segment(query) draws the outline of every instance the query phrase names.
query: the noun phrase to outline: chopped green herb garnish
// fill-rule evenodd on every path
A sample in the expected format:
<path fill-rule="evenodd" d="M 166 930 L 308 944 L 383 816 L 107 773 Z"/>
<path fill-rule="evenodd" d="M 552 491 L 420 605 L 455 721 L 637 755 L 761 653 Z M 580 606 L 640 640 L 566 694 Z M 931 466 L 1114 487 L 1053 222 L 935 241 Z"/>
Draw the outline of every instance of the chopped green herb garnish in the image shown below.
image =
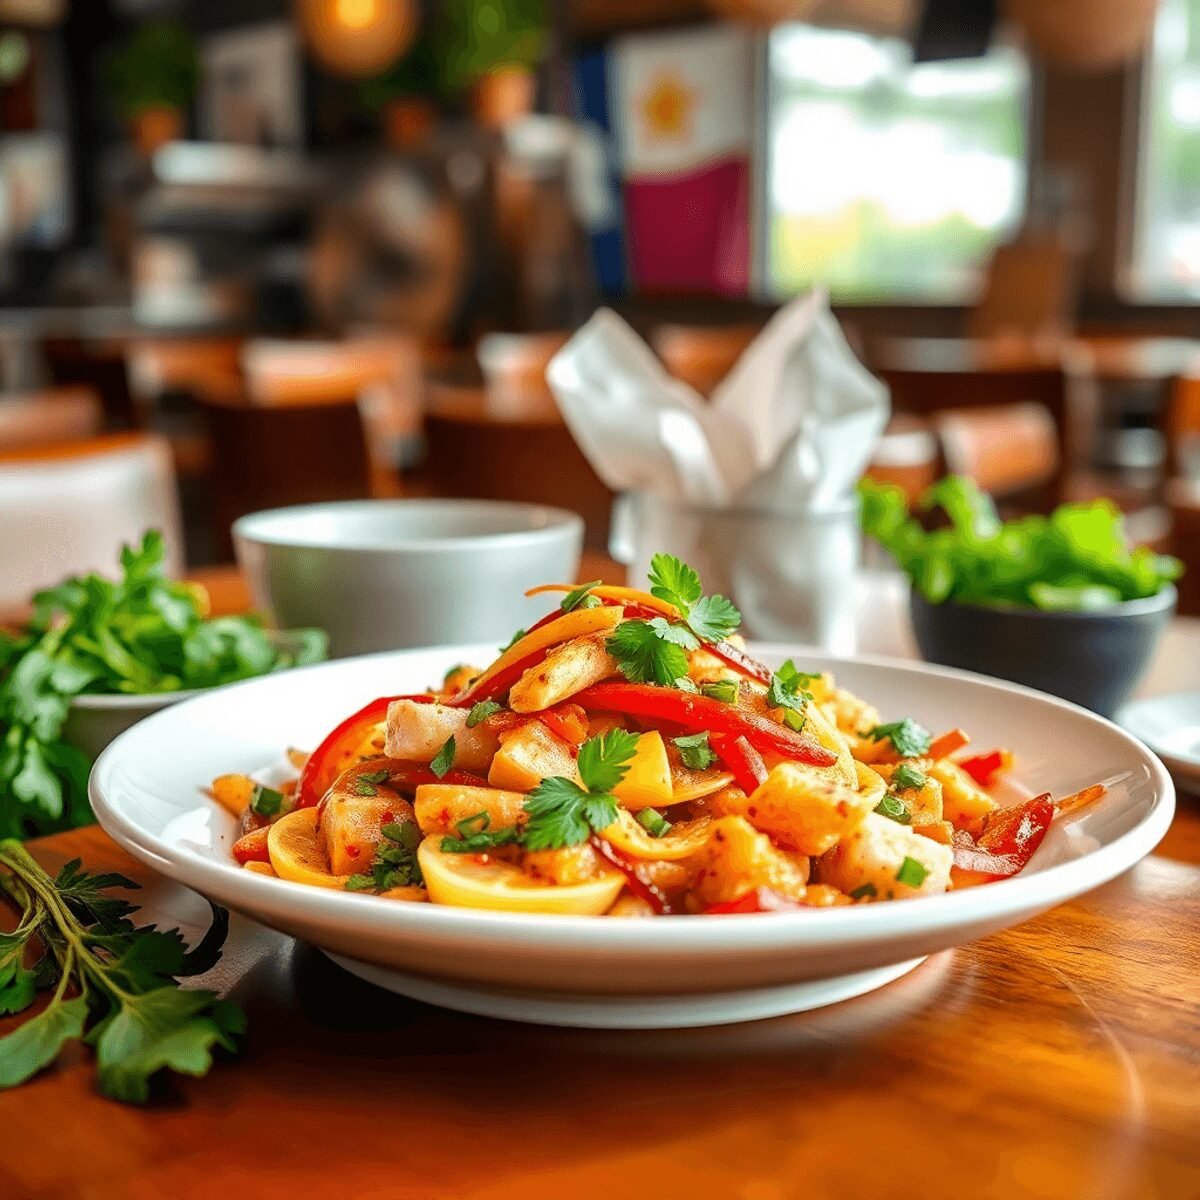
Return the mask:
<path fill-rule="evenodd" d="M 377 785 L 383 783 L 389 779 L 391 772 L 387 768 L 358 775 L 355 780 L 355 793 L 360 796 L 374 796 L 378 794 Z"/>
<path fill-rule="evenodd" d="M 921 885 L 929 873 L 929 869 L 917 860 L 906 856 L 903 861 L 895 877 L 897 881 L 907 886 L 915 888 Z"/>
<path fill-rule="evenodd" d="M 502 705 L 493 700 L 484 700 L 473 705 L 466 718 L 466 727 L 474 728 L 502 709 Z"/>
<path fill-rule="evenodd" d="M 481 853 L 504 845 L 516 843 L 519 839 L 519 831 L 514 827 L 506 827 L 494 831 L 490 830 L 491 815 L 485 809 L 456 823 L 456 837 L 443 837 L 439 848 L 446 853 Z"/>
<path fill-rule="evenodd" d="M 700 689 L 690 677 L 684 675 L 675 679 L 673 685 L 676 689 L 693 694 L 698 694 Z"/>
<path fill-rule="evenodd" d="M 896 797 L 889 794 L 884 796 L 874 810 L 875 812 L 901 824 L 906 825 L 911 824 L 912 818 L 911 814 L 903 802 Z"/>
<path fill-rule="evenodd" d="M 470 670 L 467 664 L 458 663 L 449 668 L 445 673 L 443 679 L 444 687 L 454 675 L 464 670 Z"/>
<path fill-rule="evenodd" d="M 932 742 L 932 734 L 909 717 L 899 721 L 876 726 L 868 732 L 867 736 L 874 740 L 889 740 L 897 754 L 902 758 L 921 757 L 928 753 Z"/>
<path fill-rule="evenodd" d="M 676 679 L 687 675 L 689 665 L 686 648 L 677 641 L 662 635 L 665 631 L 678 629 L 691 640 L 692 648 L 697 644 L 689 631 L 679 626 L 669 626 L 664 618 L 657 618 L 653 621 L 628 620 L 621 623 L 606 640 L 606 647 L 617 661 L 623 675 L 632 682 L 651 683 L 667 686 L 672 685 Z"/>
<path fill-rule="evenodd" d="M 592 589 L 600 585 L 602 581 L 595 580 L 584 584 L 566 593 L 560 605 L 561 612 L 567 613 L 580 606 L 593 607 L 600 602 L 599 598 L 591 595 Z M 586 604 L 590 599 L 593 604 Z"/>
<path fill-rule="evenodd" d="M 672 827 L 671 823 L 660 813 L 655 809 L 651 807 L 640 810 L 634 819 L 654 838 L 660 838 L 666 835 Z"/>
<path fill-rule="evenodd" d="M 868 898 L 872 898 L 877 895 L 877 891 L 873 883 L 867 882 L 852 890 L 849 894 L 850 898 L 857 900 Z"/>
<path fill-rule="evenodd" d="M 579 750 L 577 765 L 582 785 L 560 775 L 544 779 L 525 801 L 524 810 L 529 819 L 521 839 L 523 845 L 530 850 L 553 849 L 579 844 L 617 819 L 618 803 L 612 792 L 624 776 L 636 751 L 639 735 L 615 728 L 608 733 L 586 740 Z"/>
<path fill-rule="evenodd" d="M 446 741 L 431 761 L 429 765 L 432 772 L 440 780 L 452 767 L 456 753 L 456 744 L 455 739 L 452 734 Z"/>
<path fill-rule="evenodd" d="M 422 885 L 423 879 L 416 853 L 423 835 L 415 822 L 407 821 L 402 823 L 390 823 L 383 826 L 373 861 L 367 871 L 346 877 L 344 887 L 353 892 L 369 890 L 380 892 L 396 887 Z"/>
<path fill-rule="evenodd" d="M 283 809 L 286 798 L 282 792 L 262 785 L 257 785 L 251 795 L 250 808 L 257 815 L 268 818 L 280 814 Z"/>
<path fill-rule="evenodd" d="M 909 763 L 901 763 L 896 769 L 892 777 L 893 787 L 903 790 L 924 788 L 927 782 L 927 776 L 921 771 Z"/>
<path fill-rule="evenodd" d="M 700 692 L 705 696 L 729 704 L 736 703 L 739 693 L 739 685 L 734 680 L 722 680 L 714 682 L 700 684 Z"/>
<path fill-rule="evenodd" d="M 782 710 L 782 722 L 796 732 L 802 731 L 807 721 L 807 705 L 813 698 L 812 693 L 803 689 L 801 680 L 814 678 L 801 674 L 790 659 L 773 673 L 766 696 L 767 707 Z"/>
<path fill-rule="evenodd" d="M 651 594 L 671 604 L 679 611 L 684 623 L 701 642 L 714 642 L 723 640 L 735 631 L 741 620 L 740 612 L 727 598 L 717 595 L 704 597 L 699 576 L 693 568 L 671 555 L 660 553 L 653 555 L 649 576 Z"/>
<path fill-rule="evenodd" d="M 679 750 L 684 765 L 691 769 L 702 770 L 710 766 L 716 761 L 717 757 L 710 747 L 708 732 L 700 732 L 693 735 L 682 736 L 672 739 L 673 743 Z"/>

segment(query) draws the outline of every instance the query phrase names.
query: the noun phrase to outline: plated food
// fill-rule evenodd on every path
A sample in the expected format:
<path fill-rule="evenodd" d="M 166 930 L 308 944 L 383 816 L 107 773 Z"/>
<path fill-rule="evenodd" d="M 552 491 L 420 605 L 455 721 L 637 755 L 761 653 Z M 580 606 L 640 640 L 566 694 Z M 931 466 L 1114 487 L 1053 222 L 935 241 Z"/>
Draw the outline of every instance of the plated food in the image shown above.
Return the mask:
<path fill-rule="evenodd" d="M 933 895 L 1012 877 L 1027 865 L 1059 813 L 1076 810 L 1104 793 L 1099 783 L 1057 800 L 1046 792 L 1003 807 L 988 789 L 1014 765 L 1007 749 L 966 755 L 968 735 L 956 727 L 934 735 L 909 714 L 880 713 L 829 673 L 787 660 L 773 671 L 750 655 L 736 634 L 740 614 L 726 598 L 705 595 L 695 571 L 670 555 L 656 555 L 648 591 L 592 585 L 548 585 L 534 592 L 561 595 L 559 603 L 486 666 L 456 666 L 428 692 L 380 697 L 344 718 L 310 754 L 291 753 L 296 777 L 271 784 L 237 772 L 215 778 L 211 792 L 243 825 L 232 856 L 248 871 L 329 889 L 375 894 L 388 900 L 525 913 L 632 916 L 718 914 L 841 907 Z"/>

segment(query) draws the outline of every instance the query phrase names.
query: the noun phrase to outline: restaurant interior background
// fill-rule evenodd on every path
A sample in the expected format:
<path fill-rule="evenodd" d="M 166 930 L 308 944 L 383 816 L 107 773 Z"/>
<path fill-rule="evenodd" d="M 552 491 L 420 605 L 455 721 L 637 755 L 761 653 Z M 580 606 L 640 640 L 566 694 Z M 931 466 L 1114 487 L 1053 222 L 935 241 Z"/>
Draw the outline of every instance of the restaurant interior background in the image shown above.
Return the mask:
<path fill-rule="evenodd" d="M 0 0 L 0 608 L 20 608 L 32 590 L 70 572 L 113 564 L 112 522 L 164 527 L 176 568 L 229 562 L 232 518 L 275 505 L 361 496 L 451 495 L 553 502 L 584 513 L 589 547 L 604 549 L 612 497 L 571 441 L 544 380 L 548 358 L 599 305 L 612 306 L 644 334 L 672 372 L 708 394 L 779 303 L 814 286 L 828 288 L 851 345 L 891 387 L 894 415 L 870 470 L 914 495 L 947 470 L 970 474 L 1010 512 L 1044 510 L 1062 498 L 1113 497 L 1134 538 L 1185 558 L 1180 611 L 1200 610 L 1200 0 L 635 0 L 85 0 Z M 47 545 L 20 532 L 41 488 L 60 510 L 83 509 L 80 538 Z M 104 505 L 94 498 L 97 463 L 108 471 Z"/>

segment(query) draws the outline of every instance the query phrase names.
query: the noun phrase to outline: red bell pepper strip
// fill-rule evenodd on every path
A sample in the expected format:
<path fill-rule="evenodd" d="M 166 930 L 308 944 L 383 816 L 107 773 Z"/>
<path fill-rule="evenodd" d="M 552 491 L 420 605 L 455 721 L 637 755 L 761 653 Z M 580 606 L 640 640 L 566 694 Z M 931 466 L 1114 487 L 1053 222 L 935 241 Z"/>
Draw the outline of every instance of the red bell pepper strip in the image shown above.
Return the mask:
<path fill-rule="evenodd" d="M 726 663 L 749 677 L 769 685 L 773 676 L 771 670 L 738 647 L 727 641 L 706 644 L 704 648 Z"/>
<path fill-rule="evenodd" d="M 998 749 L 959 760 L 957 765 L 965 771 L 982 787 L 990 787 L 997 775 L 1012 768 L 1012 754 L 1005 750 Z"/>
<path fill-rule="evenodd" d="M 594 835 L 590 840 L 593 847 L 599 855 L 625 875 L 628 887 L 631 893 L 649 905 L 657 915 L 664 915 L 672 911 L 666 896 L 658 887 L 637 875 L 635 866 L 618 853 L 606 841 Z"/>
<path fill-rule="evenodd" d="M 433 703 L 435 698 L 425 694 L 378 698 L 342 721 L 322 742 L 310 756 L 301 774 L 296 793 L 296 808 L 312 807 L 317 804 L 347 764 L 342 761 L 346 753 L 360 745 L 371 728 L 385 722 L 388 707 L 395 700 L 406 699 L 421 703 Z"/>
<path fill-rule="evenodd" d="M 728 737 L 712 739 L 712 748 L 723 765 L 733 774 L 736 785 L 749 795 L 766 779 L 768 773 L 761 756 L 743 735 L 736 738 Z"/>
<path fill-rule="evenodd" d="M 580 705 L 572 702 L 565 702 L 532 714 L 554 734 L 574 746 L 579 746 L 586 740 L 588 731 L 587 715 Z"/>
<path fill-rule="evenodd" d="M 636 683 L 601 683 L 586 689 L 572 698 L 584 708 L 618 712 L 641 718 L 657 719 L 683 726 L 693 732 L 707 731 L 714 735 L 736 738 L 744 736 L 751 746 L 763 753 L 777 754 L 789 759 L 819 766 L 830 766 L 837 760 L 835 755 L 806 735 L 792 731 L 759 714 L 703 695 L 684 692 L 677 689 Z"/>
<path fill-rule="evenodd" d="M 477 703 L 503 695 L 514 685 L 529 668 L 537 665 L 545 659 L 551 647 L 535 652 L 501 670 L 489 678 L 482 679 L 446 701 L 449 706 L 458 708 L 471 707 Z"/>
<path fill-rule="evenodd" d="M 752 890 L 737 899 L 711 905 L 704 910 L 705 914 L 753 913 L 792 911 L 805 906 L 768 888 L 761 887 Z"/>
<path fill-rule="evenodd" d="M 990 815 L 983 833 L 973 845 L 956 842 L 953 848 L 955 869 L 991 879 L 1005 878 L 1019 873 L 1027 864 L 1043 840 L 1055 815 L 1056 807 L 1049 795 L 1045 794 L 1008 809 L 1000 810 Z M 976 879 L 969 882 L 981 882 L 985 880 Z"/>

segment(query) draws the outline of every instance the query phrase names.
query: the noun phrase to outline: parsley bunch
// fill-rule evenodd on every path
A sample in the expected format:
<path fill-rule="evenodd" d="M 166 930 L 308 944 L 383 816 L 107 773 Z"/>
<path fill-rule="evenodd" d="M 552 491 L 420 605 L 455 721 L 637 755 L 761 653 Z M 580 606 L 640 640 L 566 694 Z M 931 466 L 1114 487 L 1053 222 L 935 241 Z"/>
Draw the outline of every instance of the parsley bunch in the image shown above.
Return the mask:
<path fill-rule="evenodd" d="M 0 634 L 0 836 L 23 837 L 87 823 L 92 819 L 86 795 L 89 760 L 60 737 L 72 700 L 80 694 L 144 694 L 212 687 L 286 667 L 318 661 L 325 655 L 325 636 L 317 630 L 297 631 L 284 649 L 256 619 L 236 617 L 203 620 L 200 595 L 194 587 L 167 579 L 163 571 L 164 545 L 160 532 L 150 530 L 138 547 L 125 546 L 120 555 L 121 577 L 116 581 L 94 574 L 73 578 L 34 596 L 34 615 L 17 635 Z"/>
<path fill-rule="evenodd" d="M 687 677 L 688 667 L 687 653 L 704 644 L 722 641 L 735 631 L 741 620 L 739 610 L 727 599 L 721 595 L 705 596 L 697 571 L 669 554 L 659 553 L 653 556 L 649 576 L 651 594 L 674 606 L 681 616 L 677 622 L 660 616 L 647 620 L 630 620 L 622 622 L 607 640 L 607 647 L 628 680 L 670 686 Z"/>
<path fill-rule="evenodd" d="M 68 1042 L 82 1038 L 95 1047 L 99 1087 L 106 1096 L 134 1104 L 148 1100 L 150 1079 L 163 1069 L 199 1077 L 211 1068 L 213 1047 L 235 1050 L 235 1038 L 246 1026 L 240 1008 L 210 991 L 178 987 L 178 978 L 201 974 L 217 963 L 229 921 L 226 911 L 213 907 L 213 924 L 201 942 L 188 951 L 179 932 L 132 925 L 133 905 L 106 893 L 113 887 L 132 888 L 139 886 L 118 874 L 88 875 L 76 860 L 66 864 L 52 880 L 15 839 L 0 840 L 0 891 L 15 903 L 22 916 L 14 932 L 0 935 L 0 1013 L 17 1013 L 29 1008 L 39 990 L 53 990 L 47 1006 L 0 1040 L 0 1088 L 18 1086 L 53 1061 Z M 41 959 L 26 967 L 32 948 L 42 947 Z"/>

